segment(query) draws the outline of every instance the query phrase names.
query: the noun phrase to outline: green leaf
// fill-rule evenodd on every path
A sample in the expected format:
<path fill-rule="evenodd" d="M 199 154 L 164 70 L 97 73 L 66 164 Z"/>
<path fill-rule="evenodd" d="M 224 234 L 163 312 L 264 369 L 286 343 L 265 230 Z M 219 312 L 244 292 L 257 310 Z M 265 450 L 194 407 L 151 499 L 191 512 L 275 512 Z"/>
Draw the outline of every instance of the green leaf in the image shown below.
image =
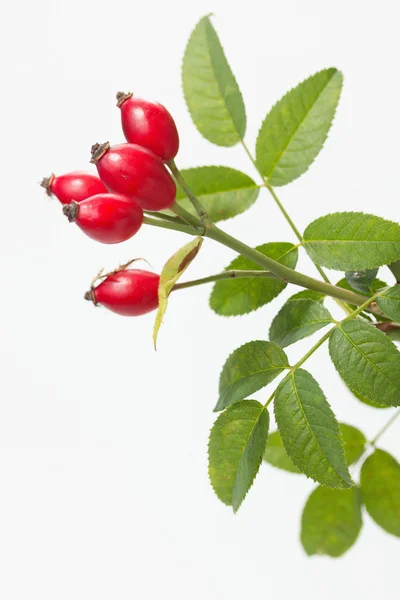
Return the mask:
<path fill-rule="evenodd" d="M 384 409 L 390 408 L 389 406 L 380 404 L 376 402 L 371 401 L 361 394 L 358 393 L 353 390 L 348 386 L 347 385 L 348 388 L 357 399 L 363 403 L 373 408 Z"/>
<path fill-rule="evenodd" d="M 197 255 L 201 247 L 203 241 L 202 237 L 199 236 L 178 250 L 173 256 L 168 259 L 161 272 L 158 291 L 159 305 L 154 325 L 153 336 L 154 346 L 156 347 L 157 338 L 164 314 L 167 308 L 169 295 L 177 281 Z"/>
<path fill-rule="evenodd" d="M 264 455 L 264 460 L 275 467 L 297 474 L 302 473 L 293 463 L 287 453 L 278 430 L 269 434 L 266 449 Z M 357 461 L 364 453 L 366 442 L 365 436 L 356 427 L 341 423 L 339 425 L 344 444 L 347 465 L 350 465 Z"/>
<path fill-rule="evenodd" d="M 293 462 L 302 472 L 316 481 L 328 487 L 343 489 L 353 485 L 345 460 L 344 446 L 337 421 L 320 387 L 311 374 L 301 368 L 286 377 L 278 386 L 275 398 L 275 418 L 286 450 Z"/>
<path fill-rule="evenodd" d="M 306 289 L 299 292 L 298 292 L 290 297 L 289 300 L 306 299 L 314 300 L 314 301 L 322 303 L 324 300 L 326 296 L 323 294 L 319 292 L 312 290 L 308 290 Z"/>
<path fill-rule="evenodd" d="M 389 268 L 393 274 L 396 279 L 396 283 L 400 283 L 400 260 L 398 260 L 388 265 Z"/>
<path fill-rule="evenodd" d="M 380 450 L 376 450 L 373 454 L 369 456 L 362 466 L 360 480 L 364 503 L 367 510 L 374 521 L 387 532 L 400 537 L 400 465 L 391 455 L 384 451 Z"/>
<path fill-rule="evenodd" d="M 209 442 L 209 474 L 211 483 L 218 498 L 226 504 L 233 507 L 234 513 L 238 510 L 252 484 L 259 470 L 266 444 L 269 425 L 269 413 L 259 402 L 252 400 L 244 400 L 230 407 L 218 417 L 211 431 Z"/>
<path fill-rule="evenodd" d="M 327 214 L 314 221 L 307 227 L 304 233 L 304 246 L 312 260 L 318 264 L 333 269 L 347 271 L 369 269 L 390 263 L 400 257 L 400 226 L 393 222 L 368 214 L 353 212 Z"/>
<path fill-rule="evenodd" d="M 213 223 L 234 217 L 250 208 L 257 199 L 259 192 L 259 186 L 247 175 L 237 170 L 226 167 L 216 166 L 205 166 L 196 168 L 182 170 L 181 172 L 189 187 L 203 205 Z M 197 215 L 196 211 L 182 190 L 178 186 L 176 199 L 180 205 L 192 214 Z"/>
<path fill-rule="evenodd" d="M 343 80 L 342 74 L 336 68 L 331 68 L 319 72 L 307 79 L 291 90 L 279 101 L 275 105 L 265 119 L 259 132 L 256 145 L 256 159 L 258 167 L 264 176 L 268 178 L 271 185 L 279 186 L 284 185 L 294 180 L 306 172 L 321 150 L 326 139 L 333 120 L 341 92 Z"/>
<path fill-rule="evenodd" d="M 314 333 L 332 322 L 332 318 L 328 310 L 319 302 L 309 299 L 289 299 L 283 306 L 272 322 L 269 332 L 269 337 L 271 341 L 282 347 L 288 346 Z"/>
<path fill-rule="evenodd" d="M 193 121 L 201 134 L 210 141 L 220 146 L 232 146 L 239 142 L 244 137 L 246 126 L 246 117 L 243 99 L 235 78 L 227 61 L 221 44 L 208 16 L 201 19 L 192 33 L 186 48 L 183 61 L 182 72 L 183 91 L 187 105 Z"/>
<path fill-rule="evenodd" d="M 361 293 L 367 295 L 371 294 L 374 282 L 379 269 L 375 268 L 373 269 L 368 269 L 360 271 L 349 271 L 345 273 L 345 277 L 348 282 L 352 288 Z"/>
<path fill-rule="evenodd" d="M 358 461 L 361 457 L 365 450 L 366 443 L 366 439 L 363 433 L 358 429 L 350 425 L 342 423 L 340 425 L 340 430 L 343 438 L 347 464 L 350 465 Z"/>
<path fill-rule="evenodd" d="M 387 287 L 386 283 L 378 279 L 375 279 L 372 284 L 372 293 L 374 294 L 378 292 L 381 288 Z M 336 284 L 336 286 L 337 286 L 350 291 L 356 291 L 345 278 L 341 278 Z M 354 310 L 357 308 L 355 305 L 348 305 Z M 370 294 L 365 295 L 366 301 L 370 295 Z"/>
<path fill-rule="evenodd" d="M 381 280 L 376 278 L 373 282 L 371 288 L 372 286 L 372 293 L 374 294 L 378 292 L 381 288 L 387 287 L 387 284 Z M 336 283 L 336 287 L 337 286 L 350 291 L 357 291 L 356 289 L 352 287 L 346 279 L 347 278 L 342 278 Z M 362 294 L 365 295 L 366 301 L 370 295 L 370 294 L 366 293 L 368 294 Z"/>
<path fill-rule="evenodd" d="M 301 542 L 307 555 L 327 555 L 333 557 L 342 556 L 355 542 L 362 528 L 361 497 L 360 490 L 356 487 L 346 490 L 333 490 L 319 486 L 312 492 L 307 501 L 303 511 L 301 525 Z"/>
<path fill-rule="evenodd" d="M 265 461 L 273 466 L 292 473 L 300 474 L 301 472 L 293 463 L 286 451 L 279 431 L 276 431 L 269 434 L 266 449 L 263 457 Z"/>
<path fill-rule="evenodd" d="M 227 316 L 242 315 L 257 309 L 270 302 L 285 289 L 286 284 L 280 280 L 275 279 L 247 278 L 245 279 L 233 279 L 216 282 L 213 288 L 210 298 L 210 306 L 218 315 Z M 297 263 L 298 253 L 297 248 L 290 243 L 282 242 L 273 242 L 258 246 L 256 250 L 290 268 L 294 269 Z M 245 258 L 239 256 L 228 265 L 227 270 L 263 270 L 260 266 Z"/>
<path fill-rule="evenodd" d="M 383 333 L 370 324 L 358 319 L 351 319 L 340 324 L 332 331 L 329 341 L 329 350 L 331 358 L 340 375 L 345 382 L 355 393 L 360 394 L 371 401 L 390 406 L 400 406 L 400 354 L 391 340 Z"/>
<path fill-rule="evenodd" d="M 228 358 L 221 372 L 219 384 L 219 400 L 214 410 L 218 411 L 247 397 L 264 387 L 274 379 L 285 369 L 289 368 L 288 360 L 283 350 L 271 342 L 265 341 L 251 341 L 236 349 Z"/>
<path fill-rule="evenodd" d="M 400 322 L 400 285 L 396 285 L 383 292 L 376 300 L 378 307 L 389 317 L 395 321 Z"/>

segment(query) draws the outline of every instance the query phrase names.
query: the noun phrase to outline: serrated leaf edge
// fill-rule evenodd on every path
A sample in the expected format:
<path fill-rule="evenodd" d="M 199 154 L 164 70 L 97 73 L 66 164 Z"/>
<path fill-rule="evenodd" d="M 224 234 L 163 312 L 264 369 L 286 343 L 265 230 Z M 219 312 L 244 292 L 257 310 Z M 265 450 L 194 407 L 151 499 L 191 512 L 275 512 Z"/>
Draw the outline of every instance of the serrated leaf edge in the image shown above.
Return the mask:
<path fill-rule="evenodd" d="M 256 479 L 259 473 L 265 451 L 265 447 L 264 450 L 261 454 L 260 460 L 258 462 L 258 468 L 242 500 L 237 508 L 233 508 L 233 503 L 229 504 L 220 498 L 214 486 L 211 477 L 210 470 L 208 467 L 208 474 L 210 483 L 213 490 L 218 499 L 226 505 L 228 506 L 232 506 L 235 515 L 247 496 L 248 493 L 253 486 Z M 257 400 L 243 399 L 238 402 L 257 402 L 261 408 L 260 414 L 254 424 L 244 446 L 239 462 L 237 471 L 242 460 L 243 456 L 253 432 L 259 421 L 264 411 L 267 413 L 268 428 L 270 424 L 270 418 L 268 409 Z M 208 461 L 210 465 L 210 446 L 211 434 L 214 427 L 224 415 L 226 411 L 224 411 L 218 416 L 211 429 L 208 440 Z M 232 488 L 232 496 L 235 485 L 237 476 L 237 472 L 236 471 L 235 479 Z M 269 432 L 267 429 L 266 444 L 268 439 Z M 230 406 L 235 406 L 239 403 L 236 403 Z M 231 407 L 227 407 L 227 410 Z"/>
<path fill-rule="evenodd" d="M 320 150 L 311 162 L 306 170 L 297 177 L 295 178 L 297 179 L 303 176 L 314 162 L 322 149 L 323 149 L 331 128 L 334 122 L 337 110 L 340 100 L 344 82 L 343 73 L 335 67 L 328 67 L 330 68 L 323 69 L 306 78 L 291 88 L 279 99 L 275 103 L 267 114 L 262 123 L 258 132 L 256 142 L 256 148 L 257 148 L 259 136 L 264 124 L 275 107 L 297 88 L 311 80 L 312 78 L 325 71 L 334 70 L 330 79 L 318 95 L 316 100 L 307 112 L 305 117 L 297 127 L 284 150 L 280 154 L 278 159 L 276 162 L 270 175 L 266 176 L 267 180 L 271 179 L 272 176 L 283 155 L 286 151 L 292 140 L 297 133 L 303 122 L 311 111 L 322 94 L 335 75 L 338 74 L 341 76 L 341 81 L 339 98 L 331 121 L 321 146 Z M 263 171 L 262 167 L 257 159 L 256 162 L 262 173 Z M 277 188 L 281 186 L 275 184 Z M 256 156 L 257 158 L 257 149 L 256 151 Z M 292 180 L 286 183 L 290 183 Z"/>

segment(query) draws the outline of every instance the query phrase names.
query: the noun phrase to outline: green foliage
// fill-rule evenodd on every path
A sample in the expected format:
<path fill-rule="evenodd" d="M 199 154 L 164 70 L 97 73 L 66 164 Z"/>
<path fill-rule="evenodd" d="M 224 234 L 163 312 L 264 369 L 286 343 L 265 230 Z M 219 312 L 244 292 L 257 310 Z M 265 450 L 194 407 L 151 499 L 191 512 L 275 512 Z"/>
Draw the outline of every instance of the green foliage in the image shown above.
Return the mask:
<path fill-rule="evenodd" d="M 182 170 L 181 173 L 189 187 L 198 198 L 205 208 L 210 218 L 214 223 L 234 217 L 242 213 L 251 207 L 257 199 L 259 192 L 259 186 L 247 175 L 237 170 L 220 166 L 205 166 L 191 169 Z M 188 211 L 195 215 L 197 214 L 192 204 L 182 190 L 178 186 L 176 198 L 179 204 Z"/>
<path fill-rule="evenodd" d="M 384 409 L 390 408 L 389 406 L 380 404 L 371 400 L 367 399 L 366 397 L 361 394 L 358 393 L 353 390 L 348 386 L 347 385 L 348 388 L 356 398 L 364 404 L 365 404 L 373 408 Z"/>
<path fill-rule="evenodd" d="M 168 300 L 169 295 L 177 281 L 197 255 L 201 247 L 203 241 L 202 237 L 199 236 L 178 250 L 173 256 L 168 259 L 161 272 L 158 292 L 159 300 L 159 305 L 155 321 L 153 335 L 154 346 L 156 347 L 157 338 L 164 314 L 167 308 Z"/>
<path fill-rule="evenodd" d="M 343 289 L 351 291 L 357 291 L 350 284 L 346 278 L 341 278 L 336 284 L 337 287 L 341 287 Z M 374 294 L 380 290 L 382 288 L 386 287 L 386 283 L 378 279 L 374 279 L 372 283 L 372 293 Z M 352 305 L 349 306 L 354 310 L 358 307 Z M 369 294 L 365 295 L 366 301 L 368 298 Z M 364 295 L 366 294 L 361 294 Z"/>
<path fill-rule="evenodd" d="M 251 395 L 264 387 L 289 367 L 286 355 L 281 348 L 268 341 L 252 341 L 236 349 L 228 358 L 221 372 L 219 386 L 219 399 L 214 411 L 221 410 Z"/>
<path fill-rule="evenodd" d="M 289 456 L 298 468 L 309 477 L 322 484 L 334 488 L 345 489 L 353 485 L 345 460 L 344 446 L 337 421 L 320 387 L 311 374 L 302 369 L 298 369 L 287 376 L 278 386 L 275 398 L 275 417 L 284 445 Z"/>
<path fill-rule="evenodd" d="M 347 464 L 350 465 L 357 462 L 361 457 L 365 451 L 366 443 L 366 439 L 364 435 L 360 430 L 353 426 L 347 424 L 341 423 L 340 425 L 340 429 L 344 443 Z"/>
<path fill-rule="evenodd" d="M 298 292 L 290 297 L 289 300 L 306 299 L 314 300 L 314 301 L 322 303 L 324 300 L 326 296 L 324 294 L 311 290 L 306 289 L 299 292 Z"/>
<path fill-rule="evenodd" d="M 369 456 L 362 466 L 361 475 L 361 486 L 365 507 L 372 518 L 377 524 L 388 532 L 396 536 L 400 537 L 400 465 L 391 455 L 384 451 L 380 450 L 376 450 L 373 454 Z"/>
<path fill-rule="evenodd" d="M 303 298 L 301 299 L 291 299 L 286 302 L 272 322 L 269 333 L 269 337 L 271 341 L 282 347 L 288 346 L 302 339 L 311 335 L 332 322 L 332 318 L 329 312 L 319 301 Z"/>
<path fill-rule="evenodd" d="M 301 472 L 293 463 L 286 451 L 279 430 L 269 434 L 266 449 L 264 455 L 264 460 L 268 463 L 276 467 L 286 471 L 299 474 Z M 361 431 L 354 427 L 340 422 L 339 425 L 344 444 L 345 453 L 347 465 L 351 465 L 359 460 L 365 450 L 366 440 L 364 435 Z"/>
<path fill-rule="evenodd" d="M 398 260 L 388 265 L 389 268 L 392 272 L 395 278 L 397 283 L 400 283 L 400 260 Z"/>
<path fill-rule="evenodd" d="M 322 148 L 332 123 L 340 96 L 343 80 L 342 74 L 336 68 L 331 68 L 319 72 L 307 79 L 291 90 L 279 101 L 275 105 L 265 119 L 259 132 L 256 145 L 256 161 L 261 172 L 269 181 L 271 185 L 279 186 L 284 185 L 294 180 L 306 172 Z"/>
<path fill-rule="evenodd" d="M 309 555 L 327 555 L 331 557 L 341 557 L 355 542 L 362 528 L 361 501 L 361 491 L 356 487 L 346 490 L 334 490 L 319 486 L 312 492 L 307 501 L 302 515 L 301 528 L 301 542 L 305 551 Z"/>
<path fill-rule="evenodd" d="M 193 121 L 201 134 L 210 141 L 220 146 L 232 146 L 239 142 L 244 137 L 246 126 L 246 117 L 243 99 L 235 78 L 227 61 L 222 46 L 208 15 L 201 19 L 192 33 L 186 48 L 183 61 L 182 72 L 183 89 L 186 102 Z"/>
<path fill-rule="evenodd" d="M 384 334 L 373 326 L 359 319 L 351 319 L 344 322 L 332 331 L 329 342 L 329 350 L 331 358 L 340 375 L 348 386 L 357 393 L 371 401 L 390 406 L 400 406 L 400 354 L 391 340 Z"/>
<path fill-rule="evenodd" d="M 304 246 L 312 260 L 320 265 L 333 269 L 345 271 L 351 271 L 369 269 L 387 264 L 400 258 L 400 225 L 373 215 L 354 212 L 328 214 L 314 221 L 307 227 L 304 233 Z"/>
<path fill-rule="evenodd" d="M 372 294 L 373 286 L 376 276 L 378 272 L 378 268 L 373 269 L 368 269 L 361 271 L 349 271 L 345 273 L 345 277 L 348 282 L 353 289 L 363 294 L 370 295 Z"/>
<path fill-rule="evenodd" d="M 378 306 L 387 316 L 395 321 L 400 322 L 400 285 L 395 285 L 395 286 L 383 292 L 376 300 Z"/>
<path fill-rule="evenodd" d="M 284 290 L 287 284 L 282 281 L 274 278 L 268 279 L 250 278 L 248 279 L 235 279 L 219 281 L 215 283 L 210 299 L 210 307 L 218 314 L 224 316 L 232 316 L 245 314 L 257 309 L 270 302 Z M 292 244 L 284 242 L 272 242 L 255 247 L 258 251 L 284 265 L 294 269 L 297 263 L 298 251 Z M 229 264 L 226 270 L 261 270 L 263 268 L 240 255 Z"/>
<path fill-rule="evenodd" d="M 269 433 L 267 444 L 264 455 L 264 460 L 271 465 L 286 471 L 299 474 L 301 472 L 293 463 L 286 451 L 279 431 Z"/>
<path fill-rule="evenodd" d="M 259 402 L 252 400 L 244 400 L 230 407 L 218 417 L 210 433 L 209 448 L 209 474 L 211 483 L 218 498 L 226 504 L 233 507 L 234 513 L 238 510 L 253 482 L 258 472 L 266 445 L 269 423 L 269 413 Z"/>

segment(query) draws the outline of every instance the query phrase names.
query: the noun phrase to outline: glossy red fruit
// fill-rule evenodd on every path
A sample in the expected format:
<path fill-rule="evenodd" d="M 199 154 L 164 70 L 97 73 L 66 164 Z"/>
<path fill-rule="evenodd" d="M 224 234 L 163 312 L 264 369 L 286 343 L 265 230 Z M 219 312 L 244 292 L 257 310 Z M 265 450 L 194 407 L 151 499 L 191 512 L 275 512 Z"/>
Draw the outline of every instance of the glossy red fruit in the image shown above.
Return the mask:
<path fill-rule="evenodd" d="M 72 200 L 79 202 L 97 194 L 109 192 L 106 187 L 97 175 L 84 172 L 72 172 L 57 177 L 53 174 L 49 177 L 42 180 L 41 184 L 46 190 L 49 196 L 55 195 L 62 204 L 69 204 Z"/>
<path fill-rule="evenodd" d="M 88 236 L 97 241 L 108 244 L 120 243 L 130 238 L 137 233 L 141 226 L 143 221 L 143 211 L 136 201 L 128 197 L 116 194 L 107 193 L 93 196 L 79 203 L 74 201 L 63 207 L 63 212 L 68 218 L 70 222 L 75 222 Z"/>
<path fill-rule="evenodd" d="M 118 92 L 117 97 L 117 105 L 121 110 L 121 118 L 122 126 L 125 137 L 128 142 L 140 145 L 148 149 L 165 162 L 172 160 L 177 154 L 179 147 L 179 135 L 174 121 L 171 115 L 163 105 L 134 97 L 131 93 Z"/>
<path fill-rule="evenodd" d="M 154 310 L 158 307 L 158 295 L 159 275 L 147 271 L 131 269 L 125 269 L 114 273 L 107 277 L 102 283 L 85 294 L 85 299 L 91 300 L 96 304 L 100 304 L 112 311 L 123 316 L 138 316 Z"/>
<path fill-rule="evenodd" d="M 170 208 L 175 201 L 176 191 L 175 183 L 161 160 L 150 151 L 137 145 L 128 143 L 111 147 L 107 141 L 105 144 L 95 144 L 92 148 L 92 162 L 96 164 L 100 178 L 109 190 L 135 198 L 144 210 L 156 211 Z"/>

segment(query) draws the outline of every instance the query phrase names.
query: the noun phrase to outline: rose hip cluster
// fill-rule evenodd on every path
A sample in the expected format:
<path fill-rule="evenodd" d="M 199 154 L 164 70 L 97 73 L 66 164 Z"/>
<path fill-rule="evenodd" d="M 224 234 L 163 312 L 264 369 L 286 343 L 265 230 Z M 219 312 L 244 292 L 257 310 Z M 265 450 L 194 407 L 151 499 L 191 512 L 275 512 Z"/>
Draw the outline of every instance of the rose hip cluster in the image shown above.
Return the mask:
<path fill-rule="evenodd" d="M 175 182 L 164 164 L 174 160 L 179 148 L 179 137 L 175 123 L 171 115 L 162 105 L 137 98 L 130 94 L 119 92 L 117 96 L 117 104 L 121 111 L 122 127 L 127 143 L 111 146 L 108 142 L 92 146 L 91 162 L 97 166 L 98 176 L 84 172 L 74 172 L 59 176 L 52 175 L 41 182 L 50 196 L 55 195 L 63 205 L 63 212 L 71 222 L 76 223 L 84 233 L 96 241 L 108 244 L 120 243 L 127 240 L 136 234 L 142 225 L 144 216 L 143 211 L 159 211 L 169 209 L 175 203 L 176 191 Z M 137 316 L 155 309 L 158 304 L 159 275 L 143 270 L 122 268 L 105 277 L 97 287 L 92 287 L 85 297 L 96 305 L 100 304 L 116 313 L 127 316 Z"/>

